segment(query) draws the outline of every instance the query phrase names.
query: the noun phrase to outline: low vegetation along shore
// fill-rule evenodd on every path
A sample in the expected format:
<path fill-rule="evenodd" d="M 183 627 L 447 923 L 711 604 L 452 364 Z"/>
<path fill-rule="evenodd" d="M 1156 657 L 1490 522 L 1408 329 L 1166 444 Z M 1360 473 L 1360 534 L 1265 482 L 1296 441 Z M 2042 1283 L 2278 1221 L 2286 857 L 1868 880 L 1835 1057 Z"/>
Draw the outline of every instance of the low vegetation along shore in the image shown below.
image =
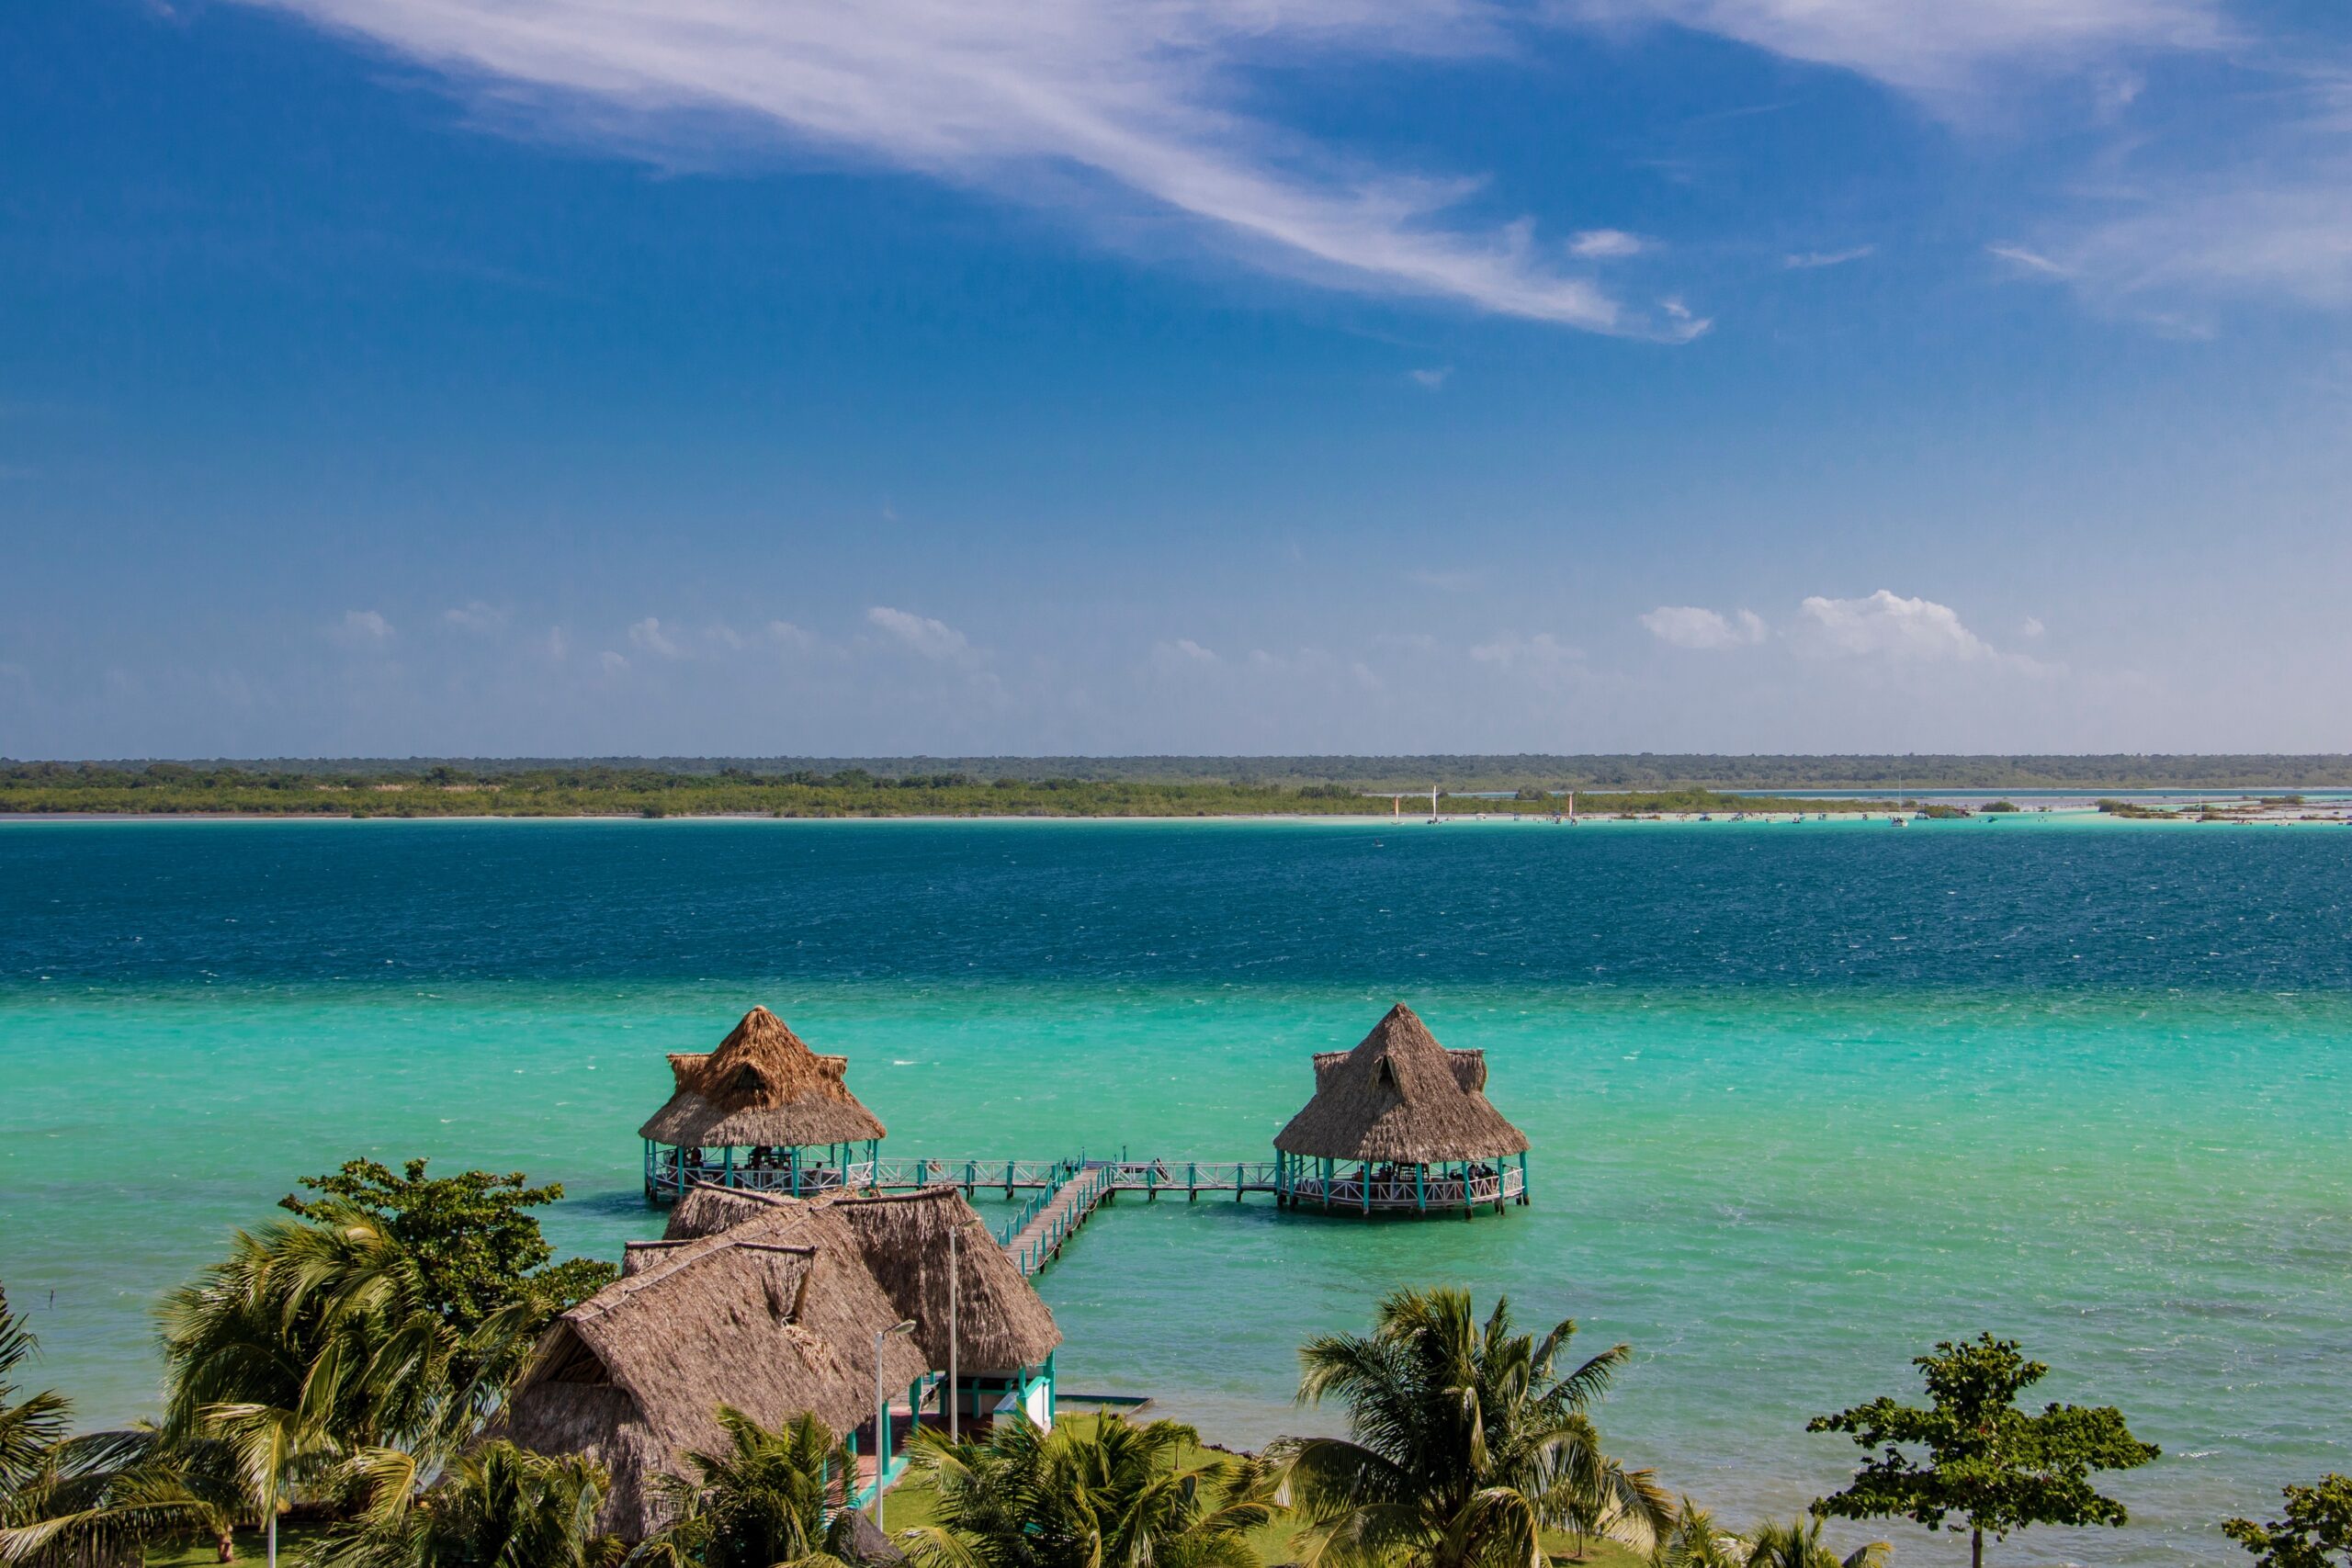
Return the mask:
<path fill-rule="evenodd" d="M 531 1212 L 560 1191 L 478 1171 L 444 1179 L 356 1160 L 283 1201 L 290 1218 L 232 1238 L 228 1257 L 160 1301 L 166 1393 L 161 1422 L 74 1436 L 67 1400 L 21 1386 L 35 1341 L 0 1292 L 0 1562 L 44 1568 L 116 1568 L 284 1554 L 307 1568 L 829 1568 L 910 1563 L 916 1568 L 1545 1568 L 1563 1562 L 1661 1568 L 1876 1568 L 1892 1551 L 1883 1540 L 1838 1556 L 1822 1540 L 1825 1520 L 1892 1521 L 1967 1535 L 1978 1568 L 1990 1546 L 2033 1526 L 2120 1527 L 2128 1515 L 2096 1478 L 2157 1460 L 2115 1407 L 2019 1403 L 2049 1370 L 1992 1335 L 1942 1343 L 1915 1359 L 1927 1403 L 1884 1394 L 1813 1419 L 1805 1429 L 1862 1450 L 1852 1482 L 1794 1517 L 1735 1526 L 1606 1450 L 1595 1416 L 1630 1348 L 1573 1356 L 1574 1322 L 1523 1333 L 1504 1301 L 1482 1315 L 1458 1289 L 1400 1290 L 1378 1302 L 1368 1334 L 1322 1334 L 1301 1346 L 1298 1402 L 1343 1413 L 1347 1437 L 1283 1438 L 1257 1455 L 1217 1450 L 1179 1423 L 1077 1416 L 1046 1432 L 1012 1415 L 959 1441 L 924 1427 L 883 1530 L 847 1505 L 856 1464 L 841 1433 L 805 1412 L 771 1427 L 721 1404 L 722 1443 L 671 1457 L 662 1518 L 642 1540 L 598 1533 L 608 1473 L 591 1453 L 530 1451 L 503 1434 L 501 1409 L 553 1318 L 616 1277 L 609 1264 L 555 1260 Z M 2323 1568 L 2352 1551 L 2352 1481 L 2286 1485 L 2281 1518 L 2220 1522 L 2262 1568 Z"/>
<path fill-rule="evenodd" d="M 797 818 L 922 817 L 1183 818 L 1387 814 L 1393 798 L 1351 785 L 996 778 L 947 773 L 882 776 L 865 772 L 760 773 L 734 768 L 711 773 L 599 767 L 514 771 L 437 766 L 421 773 L 276 771 L 164 763 L 138 767 L 43 763 L 0 767 L 0 814 L 228 816 L 284 818 L 645 817 L 757 816 Z M 1889 802 L 1776 799 L 1692 788 L 1637 793 L 1579 794 L 1576 807 L 1587 816 L 1886 810 Z M 1443 813 L 1551 816 L 1568 808 L 1565 793 L 1528 785 L 1509 797 L 1442 794 Z M 1425 789 L 1393 807 L 1408 815 L 1427 815 Z"/>

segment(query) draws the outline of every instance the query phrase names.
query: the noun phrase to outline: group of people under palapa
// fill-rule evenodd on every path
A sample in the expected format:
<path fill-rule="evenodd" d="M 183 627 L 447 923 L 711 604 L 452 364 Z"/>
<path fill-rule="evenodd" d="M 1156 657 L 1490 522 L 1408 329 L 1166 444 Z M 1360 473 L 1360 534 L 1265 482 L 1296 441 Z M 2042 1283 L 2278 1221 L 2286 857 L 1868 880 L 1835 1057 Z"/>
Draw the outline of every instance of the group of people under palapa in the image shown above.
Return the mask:
<path fill-rule="evenodd" d="M 883 1125 L 845 1087 L 846 1058 L 818 1055 L 767 1008 L 754 1007 L 713 1053 L 670 1055 L 674 1093 L 642 1129 L 649 1194 L 678 1199 L 662 1240 L 628 1245 L 622 1278 L 561 1315 L 543 1338 L 502 1420 L 507 1435 L 529 1449 L 594 1455 L 612 1474 L 601 1526 L 624 1539 L 639 1539 L 663 1522 L 666 1504 L 657 1478 L 722 1438 L 716 1410 L 723 1401 L 771 1427 L 812 1411 L 858 1452 L 857 1497 L 895 1478 L 912 1427 L 944 1424 L 951 1402 L 960 1426 L 1015 1416 L 1050 1427 L 1055 1414 L 1054 1352 L 1061 1338 L 1050 1312 L 957 1187 L 940 1183 L 892 1193 L 875 1189 Z M 1359 1210 L 1458 1210 L 1526 1201 L 1526 1138 L 1486 1101 L 1484 1053 L 1444 1049 L 1410 1009 L 1399 1004 L 1351 1051 L 1317 1054 L 1313 1099 L 1276 1136 L 1273 1190 L 1280 1202 Z M 876 1424 L 876 1383 L 889 1391 L 888 1416 Z M 739 1165 L 736 1148 L 761 1152 Z"/>

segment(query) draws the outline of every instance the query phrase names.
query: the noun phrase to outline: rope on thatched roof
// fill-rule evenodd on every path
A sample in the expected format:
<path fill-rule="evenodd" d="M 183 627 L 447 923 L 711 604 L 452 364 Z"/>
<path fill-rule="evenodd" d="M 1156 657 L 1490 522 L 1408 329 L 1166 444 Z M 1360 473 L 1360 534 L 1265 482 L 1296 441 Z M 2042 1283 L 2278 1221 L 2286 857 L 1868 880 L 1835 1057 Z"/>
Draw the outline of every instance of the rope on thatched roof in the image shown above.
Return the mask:
<path fill-rule="evenodd" d="M 671 1100 L 640 1128 L 640 1136 L 668 1145 L 715 1147 L 756 1145 L 808 1146 L 882 1139 L 886 1128 L 844 1086 L 847 1057 L 815 1055 L 780 1018 L 763 1006 L 752 1008 L 713 1053 L 669 1055 L 674 1087 Z"/>
<path fill-rule="evenodd" d="M 1408 1007 L 1399 1002 L 1351 1052 L 1318 1054 L 1315 1059 L 1317 1085 L 1313 1098 L 1275 1137 L 1275 1147 L 1288 1154 L 1315 1157 L 1418 1164 L 1498 1157 L 1526 1151 L 1529 1140 L 1485 1099 L 1486 1066 L 1482 1051 L 1446 1051 Z"/>

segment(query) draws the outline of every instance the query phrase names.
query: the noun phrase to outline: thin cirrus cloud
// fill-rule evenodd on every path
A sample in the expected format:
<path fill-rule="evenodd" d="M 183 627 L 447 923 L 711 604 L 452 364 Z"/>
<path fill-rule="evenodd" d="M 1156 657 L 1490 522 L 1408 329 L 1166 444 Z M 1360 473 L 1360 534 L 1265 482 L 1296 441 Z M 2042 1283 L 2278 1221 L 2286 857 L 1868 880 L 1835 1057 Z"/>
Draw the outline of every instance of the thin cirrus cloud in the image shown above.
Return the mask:
<path fill-rule="evenodd" d="M 2111 60 L 2120 53 L 2213 50 L 2231 40 L 2217 0 L 1560 0 L 1569 14 L 1592 22 L 1658 21 L 1724 37 L 1794 60 L 1853 71 L 1958 113 L 1996 70 L 2061 71 Z"/>
<path fill-rule="evenodd" d="M 1743 608 L 1730 616 L 1706 607 L 1661 605 L 1639 617 L 1640 624 L 1658 640 L 1672 647 L 1699 651 L 1716 651 L 1759 644 L 1770 635 L 1764 620 L 1753 612 Z"/>
<path fill-rule="evenodd" d="M 1783 267 L 1790 270 L 1814 270 L 1838 266 L 1867 258 L 1875 254 L 1877 247 L 1872 243 L 1840 250 L 1792 253 L 1783 257 Z"/>
<path fill-rule="evenodd" d="M 753 126 L 770 139 L 1007 191 L 1036 186 L 1036 171 L 1077 171 L 1091 201 L 1110 210 L 1137 200 L 1186 217 L 1248 263 L 1327 286 L 1450 300 L 1487 312 L 1614 334 L 1686 341 L 1706 329 L 1702 317 L 1655 314 L 1623 303 L 1589 278 L 1549 265 L 1528 220 L 1478 229 L 1452 220 L 1479 181 L 1385 172 L 1232 108 L 1246 65 L 1279 56 L 1456 57 L 1500 51 L 1510 39 L 1503 13 L 1477 0 L 1303 0 L 1271 7 L 1251 0 L 1162 0 L 1136 7 L 1064 0 L 937 6 L 927 0 L 818 0 L 788 5 L 737 0 L 250 0 L 380 43 L 470 85 L 504 108 L 525 100 L 553 125 L 626 148 L 653 125 L 736 135 Z"/>

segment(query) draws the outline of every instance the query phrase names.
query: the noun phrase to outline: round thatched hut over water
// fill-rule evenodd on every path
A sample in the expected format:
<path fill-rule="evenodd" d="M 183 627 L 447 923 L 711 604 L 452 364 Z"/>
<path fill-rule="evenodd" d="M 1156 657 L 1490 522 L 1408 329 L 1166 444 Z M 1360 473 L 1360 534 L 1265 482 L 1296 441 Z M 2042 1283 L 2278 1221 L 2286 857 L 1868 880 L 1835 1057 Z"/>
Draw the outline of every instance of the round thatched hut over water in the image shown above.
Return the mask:
<path fill-rule="evenodd" d="M 865 1184 L 887 1129 L 844 1086 L 847 1057 L 815 1055 L 780 1018 L 763 1006 L 753 1008 L 711 1054 L 670 1054 L 674 1088 L 671 1100 L 641 1127 L 647 1196 L 656 1201 L 673 1201 L 694 1183 L 804 1195 Z M 862 1145 L 865 1170 L 855 1164 Z"/>
<path fill-rule="evenodd" d="M 1492 1107 L 1484 1095 L 1487 1073 L 1483 1051 L 1444 1049 L 1410 1009 L 1399 1003 L 1352 1050 L 1316 1055 L 1316 1094 L 1275 1137 L 1278 1201 L 1364 1212 L 1468 1212 L 1481 1205 L 1528 1201 L 1526 1136 Z"/>

